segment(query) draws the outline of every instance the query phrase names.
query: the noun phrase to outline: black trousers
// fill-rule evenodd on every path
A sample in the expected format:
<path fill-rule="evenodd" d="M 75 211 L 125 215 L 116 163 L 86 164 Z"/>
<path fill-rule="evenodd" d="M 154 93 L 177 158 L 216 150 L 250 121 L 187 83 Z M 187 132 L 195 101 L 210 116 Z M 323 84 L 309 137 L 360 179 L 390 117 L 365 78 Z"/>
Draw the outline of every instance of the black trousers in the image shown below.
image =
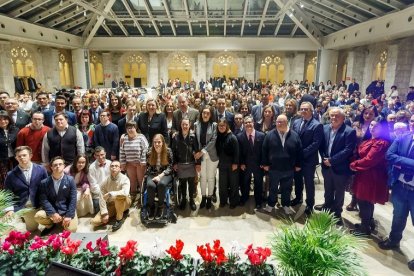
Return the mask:
<path fill-rule="evenodd" d="M 231 167 L 226 167 L 228 168 L 219 168 L 219 192 L 220 202 L 223 203 L 227 203 L 228 198 L 229 199 L 230 205 L 238 205 L 240 200 L 239 190 L 238 177 L 238 170 L 232 171 Z"/>
<path fill-rule="evenodd" d="M 240 201 L 245 203 L 249 199 L 250 189 L 251 178 L 253 174 L 254 180 L 254 194 L 256 206 L 263 203 L 263 183 L 264 171 L 258 166 L 247 165 L 245 170 L 240 172 L 240 185 L 241 197 Z"/>
<path fill-rule="evenodd" d="M 315 187 L 314 178 L 316 167 L 317 166 L 303 166 L 301 170 L 302 171 L 296 172 L 294 174 L 295 190 L 295 197 L 301 199 L 303 198 L 303 190 L 305 186 L 306 196 L 306 202 L 307 206 L 313 207 L 315 203 Z"/>
<path fill-rule="evenodd" d="M 187 186 L 188 188 L 188 198 L 191 200 L 189 201 L 193 201 L 194 187 L 195 189 L 194 182 L 194 177 L 191 177 L 187 178 L 179 178 L 179 182 L 181 189 L 181 194 L 184 201 L 187 197 Z"/>
<path fill-rule="evenodd" d="M 172 176 L 168 175 L 167 176 L 163 176 L 161 180 L 157 183 L 156 183 L 151 179 L 155 176 L 148 176 L 146 179 L 147 183 L 147 198 L 148 206 L 151 207 L 154 205 L 155 194 L 157 193 L 159 202 L 159 206 L 163 206 L 165 199 L 166 190 L 168 185 L 171 185 L 172 180 Z"/>
<path fill-rule="evenodd" d="M 337 174 L 330 168 L 326 169 L 322 169 L 322 173 L 324 178 L 324 185 L 325 191 L 324 195 L 325 201 L 324 205 L 332 211 L 336 215 L 334 216 L 340 217 L 342 213 L 342 209 L 344 202 L 345 191 L 348 184 L 351 178 L 351 175 L 341 175 Z"/>
<path fill-rule="evenodd" d="M 368 201 L 362 200 L 358 200 L 359 207 L 361 220 L 361 229 L 370 229 L 370 225 L 372 218 L 373 220 L 374 208 L 374 204 Z"/>

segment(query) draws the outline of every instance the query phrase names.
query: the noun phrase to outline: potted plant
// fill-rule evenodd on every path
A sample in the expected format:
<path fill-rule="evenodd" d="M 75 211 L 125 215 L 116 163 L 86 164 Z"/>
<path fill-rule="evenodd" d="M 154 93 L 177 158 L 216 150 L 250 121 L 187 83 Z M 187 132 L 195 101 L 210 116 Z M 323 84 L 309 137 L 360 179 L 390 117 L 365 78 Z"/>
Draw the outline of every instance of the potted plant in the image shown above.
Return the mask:
<path fill-rule="evenodd" d="M 126 275 L 146 275 L 152 268 L 149 256 L 142 255 L 137 248 L 137 241 L 129 240 L 125 246 L 120 248 L 118 255 L 119 263 L 118 267 L 116 268 L 115 273 L 117 276 Z"/>
<path fill-rule="evenodd" d="M 279 233 L 275 233 L 271 242 L 273 256 L 278 261 L 278 274 L 287 275 L 344 275 L 366 275 L 359 252 L 364 243 L 363 239 L 347 233 L 343 229 L 336 226 L 337 220 L 333 215 L 326 212 L 314 213 L 306 222 L 302 229 L 295 225 L 284 227 Z"/>
<path fill-rule="evenodd" d="M 5 239 L 0 245 L 0 275 L 22 275 L 31 271 L 35 266 L 30 262 L 28 250 L 30 232 L 23 233 L 16 231 L 11 231 Z"/>
<path fill-rule="evenodd" d="M 198 275 L 207 276 L 224 275 L 225 273 L 224 265 L 228 260 L 223 247 L 220 244 L 220 240 L 214 240 L 212 248 L 209 242 L 204 245 L 197 246 L 197 251 L 200 255 L 202 259 L 198 264 L 196 270 Z"/>
<path fill-rule="evenodd" d="M 271 252 L 270 248 L 266 247 L 259 247 L 253 248 L 253 244 L 250 244 L 247 248 L 245 252 L 248 261 L 243 263 L 240 267 L 241 273 L 244 275 L 253 275 L 251 276 L 265 275 L 267 276 L 276 275 L 273 265 L 266 263 L 267 259 L 271 256 Z"/>
<path fill-rule="evenodd" d="M 184 247 L 184 243 L 180 240 L 176 240 L 175 246 L 171 245 L 166 251 L 167 255 L 165 258 L 167 264 L 168 270 L 167 275 L 175 275 L 180 276 L 189 275 L 193 272 L 194 268 L 194 259 L 188 254 L 181 254 Z"/>

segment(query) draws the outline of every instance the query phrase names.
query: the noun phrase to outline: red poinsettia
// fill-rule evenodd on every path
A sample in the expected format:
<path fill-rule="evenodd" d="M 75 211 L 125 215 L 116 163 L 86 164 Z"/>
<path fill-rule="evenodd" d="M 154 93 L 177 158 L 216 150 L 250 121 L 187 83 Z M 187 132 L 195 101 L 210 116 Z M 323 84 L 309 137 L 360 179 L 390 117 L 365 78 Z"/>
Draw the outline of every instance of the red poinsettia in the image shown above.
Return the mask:
<path fill-rule="evenodd" d="M 81 241 L 79 240 L 72 240 L 69 238 L 68 237 L 65 241 L 65 242 L 60 248 L 61 252 L 66 255 L 69 256 L 76 254 L 81 243 Z"/>
<path fill-rule="evenodd" d="M 225 254 L 224 248 L 220 245 L 220 240 L 215 240 L 212 248 L 211 249 L 210 243 L 205 243 L 207 244 L 201 246 L 197 246 L 197 251 L 200 255 L 205 263 L 209 264 L 210 263 L 214 263 L 218 265 L 222 265 L 224 263 L 228 260 Z"/>
<path fill-rule="evenodd" d="M 245 253 L 248 257 L 249 260 L 252 265 L 257 266 L 261 265 L 266 262 L 267 258 L 271 255 L 271 251 L 269 248 L 265 247 L 266 248 L 261 247 L 253 248 L 253 246 L 251 243 L 246 250 Z"/>
<path fill-rule="evenodd" d="M 120 253 L 119 251 L 118 255 L 121 261 L 121 263 L 123 263 L 129 260 L 133 259 L 134 256 L 137 251 L 137 242 L 132 240 L 129 240 L 125 246 L 121 248 L 120 249 Z"/>
<path fill-rule="evenodd" d="M 166 251 L 171 257 L 172 258 L 176 261 L 180 261 L 184 257 L 181 253 L 183 249 L 184 245 L 183 241 L 181 240 L 176 240 L 176 246 L 169 246 L 171 247 L 167 250 Z"/>

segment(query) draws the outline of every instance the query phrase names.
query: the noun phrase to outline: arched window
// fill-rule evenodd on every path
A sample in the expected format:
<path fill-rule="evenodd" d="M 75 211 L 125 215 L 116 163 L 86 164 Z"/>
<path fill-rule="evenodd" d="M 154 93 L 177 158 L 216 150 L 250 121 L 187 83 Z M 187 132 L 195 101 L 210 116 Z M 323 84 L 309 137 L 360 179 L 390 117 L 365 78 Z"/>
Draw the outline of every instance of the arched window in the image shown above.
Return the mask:
<path fill-rule="evenodd" d="M 259 77 L 260 81 L 265 82 L 269 81 L 272 83 L 282 83 L 284 79 L 284 66 L 280 57 L 278 56 L 273 55 L 269 55 L 262 59 L 260 66 L 259 73 Z"/>
<path fill-rule="evenodd" d="M 71 55 L 69 51 L 67 51 L 61 50 L 59 54 L 59 63 L 60 81 L 61 87 L 72 87 L 73 85 L 73 80 L 71 59 Z"/>
<path fill-rule="evenodd" d="M 315 76 L 317 60 L 317 57 L 313 57 L 309 62 L 306 69 L 306 78 L 310 83 L 314 81 L 315 81 Z"/>
<path fill-rule="evenodd" d="M 227 78 L 237 78 L 239 77 L 238 72 L 238 65 L 236 59 L 233 55 L 227 54 L 226 54 L 218 56 L 214 61 L 213 66 L 213 77 L 221 77 L 225 76 Z"/>
<path fill-rule="evenodd" d="M 145 59 L 141 55 L 137 54 L 134 53 L 127 56 L 123 64 L 124 80 L 124 81 L 128 83 L 129 85 L 134 86 L 135 83 L 139 84 L 139 82 L 141 84 L 136 86 L 147 86 L 147 64 Z M 135 81 L 135 79 L 140 79 L 140 82 L 139 81 Z"/>
<path fill-rule="evenodd" d="M 24 47 L 16 46 L 11 49 L 11 64 L 12 62 L 13 72 L 14 76 L 23 77 L 36 77 L 36 67 L 32 57 L 32 54 Z"/>
<path fill-rule="evenodd" d="M 374 65 L 373 74 L 373 80 L 385 80 L 387 66 L 388 54 L 387 50 L 385 50 L 381 52 L 377 61 Z"/>
<path fill-rule="evenodd" d="M 102 59 L 101 55 L 100 55 L 96 53 L 91 53 L 90 56 L 90 65 L 91 85 L 94 86 L 103 86 L 104 84 L 104 76 Z"/>
<path fill-rule="evenodd" d="M 177 53 L 172 56 L 172 58 L 169 63 L 168 68 L 168 78 L 171 79 L 179 79 L 182 84 L 186 81 L 190 82 L 192 79 L 192 66 L 190 62 L 190 58 L 186 55 Z"/>

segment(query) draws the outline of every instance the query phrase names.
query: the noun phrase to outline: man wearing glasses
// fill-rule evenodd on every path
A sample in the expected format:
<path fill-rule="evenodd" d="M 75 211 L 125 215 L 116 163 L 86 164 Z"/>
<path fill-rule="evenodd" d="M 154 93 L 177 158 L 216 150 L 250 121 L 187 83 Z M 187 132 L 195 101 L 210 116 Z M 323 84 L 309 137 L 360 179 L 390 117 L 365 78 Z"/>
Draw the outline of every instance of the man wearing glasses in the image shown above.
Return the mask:
<path fill-rule="evenodd" d="M 39 199 L 42 209 L 35 214 L 35 221 L 39 224 L 45 227 L 40 234 L 43 236 L 48 234 L 58 225 L 62 225 L 64 229 L 72 232 L 76 232 L 78 223 L 78 219 L 76 214 L 77 192 L 75 183 L 73 177 L 64 174 L 65 161 L 62 157 L 58 156 L 51 160 L 52 175 L 41 181 L 39 189 Z"/>
<path fill-rule="evenodd" d="M 42 148 L 42 142 L 43 138 L 50 128 L 44 125 L 43 124 L 44 120 L 44 116 L 42 112 L 36 112 L 32 114 L 31 123 L 27 126 L 21 129 L 18 134 L 17 137 L 16 147 L 23 146 L 27 146 L 31 148 L 33 156 L 31 161 L 38 164 L 42 162 L 41 154 Z"/>
<path fill-rule="evenodd" d="M 319 161 L 318 153 L 319 147 L 323 139 L 323 125 L 318 122 L 313 116 L 314 110 L 313 105 L 309 102 L 302 102 L 300 106 L 300 113 L 302 118 L 294 121 L 292 128 L 296 133 L 298 133 L 302 143 L 303 153 L 302 170 L 294 173 L 295 187 L 295 199 L 291 201 L 291 206 L 295 206 L 303 203 L 302 195 L 305 182 L 306 192 L 306 205 L 305 214 L 310 215 L 313 211 L 313 207 L 315 203 L 315 197 L 314 176 L 317 165 Z"/>

